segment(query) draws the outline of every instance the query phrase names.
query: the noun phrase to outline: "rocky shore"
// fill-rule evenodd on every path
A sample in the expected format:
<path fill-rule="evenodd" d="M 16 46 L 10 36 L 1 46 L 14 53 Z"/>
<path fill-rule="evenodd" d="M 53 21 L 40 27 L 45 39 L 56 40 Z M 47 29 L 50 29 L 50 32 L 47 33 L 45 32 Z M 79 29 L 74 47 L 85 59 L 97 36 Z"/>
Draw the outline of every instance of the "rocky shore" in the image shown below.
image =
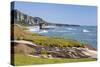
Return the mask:
<path fill-rule="evenodd" d="M 20 52 L 27 55 L 36 56 L 44 58 L 52 58 L 50 57 L 55 58 L 97 58 L 97 51 L 95 50 L 90 49 L 87 47 L 81 48 L 83 47 L 64 47 L 62 48 L 58 47 L 54 47 L 40 46 L 32 43 L 28 41 L 19 40 L 17 41 L 12 41 L 13 45 L 11 45 L 12 49 L 14 49 L 14 52 L 11 53 L 20 53 Z M 42 53 L 41 55 L 41 51 L 43 51 Z"/>

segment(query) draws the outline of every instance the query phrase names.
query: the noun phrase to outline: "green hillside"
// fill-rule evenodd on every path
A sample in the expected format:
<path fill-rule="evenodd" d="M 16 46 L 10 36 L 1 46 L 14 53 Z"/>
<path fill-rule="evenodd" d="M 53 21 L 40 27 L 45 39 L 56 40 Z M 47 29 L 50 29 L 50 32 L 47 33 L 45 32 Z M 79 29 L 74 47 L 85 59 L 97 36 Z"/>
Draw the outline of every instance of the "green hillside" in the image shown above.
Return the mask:
<path fill-rule="evenodd" d="M 38 45 L 48 46 L 53 47 L 57 46 L 58 47 L 84 47 L 84 45 L 82 45 L 79 41 L 73 40 L 63 39 L 63 38 L 49 37 L 40 35 L 29 32 L 26 28 L 16 24 L 17 25 L 12 26 L 14 27 L 14 32 L 11 33 L 14 34 L 14 38 L 13 36 L 12 39 L 17 40 L 25 40 L 30 41 Z"/>

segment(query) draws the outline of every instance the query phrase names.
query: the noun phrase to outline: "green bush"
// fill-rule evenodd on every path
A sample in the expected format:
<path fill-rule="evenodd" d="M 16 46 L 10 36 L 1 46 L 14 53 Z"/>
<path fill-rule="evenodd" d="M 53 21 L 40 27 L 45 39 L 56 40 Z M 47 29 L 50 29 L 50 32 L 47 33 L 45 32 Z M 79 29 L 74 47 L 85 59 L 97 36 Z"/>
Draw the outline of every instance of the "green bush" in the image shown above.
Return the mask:
<path fill-rule="evenodd" d="M 47 51 L 45 49 L 41 49 L 40 53 L 43 54 L 47 54 Z"/>

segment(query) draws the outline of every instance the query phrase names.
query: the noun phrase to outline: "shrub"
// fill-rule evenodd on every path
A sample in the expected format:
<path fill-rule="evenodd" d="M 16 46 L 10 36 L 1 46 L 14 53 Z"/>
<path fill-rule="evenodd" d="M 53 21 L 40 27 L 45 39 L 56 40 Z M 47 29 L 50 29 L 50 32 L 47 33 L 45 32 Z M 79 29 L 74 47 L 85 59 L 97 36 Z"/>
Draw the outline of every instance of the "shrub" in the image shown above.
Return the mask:
<path fill-rule="evenodd" d="M 45 49 L 41 49 L 40 53 L 43 54 L 47 54 L 47 51 Z"/>

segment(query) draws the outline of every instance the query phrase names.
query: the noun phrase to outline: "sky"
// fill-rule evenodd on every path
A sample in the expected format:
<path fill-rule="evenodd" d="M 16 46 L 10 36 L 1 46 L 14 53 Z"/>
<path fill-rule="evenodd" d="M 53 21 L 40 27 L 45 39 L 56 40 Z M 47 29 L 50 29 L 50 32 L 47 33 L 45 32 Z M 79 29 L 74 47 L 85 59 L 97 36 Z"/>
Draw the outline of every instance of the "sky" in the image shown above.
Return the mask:
<path fill-rule="evenodd" d="M 46 21 L 48 22 L 55 23 L 70 24 L 85 25 L 93 26 L 97 25 L 97 7 L 95 6 L 78 5 L 64 4 L 57 4 L 43 3 L 25 2 L 15 2 L 15 9 L 17 9 L 22 12 L 30 16 L 36 17 L 40 17 Z"/>

